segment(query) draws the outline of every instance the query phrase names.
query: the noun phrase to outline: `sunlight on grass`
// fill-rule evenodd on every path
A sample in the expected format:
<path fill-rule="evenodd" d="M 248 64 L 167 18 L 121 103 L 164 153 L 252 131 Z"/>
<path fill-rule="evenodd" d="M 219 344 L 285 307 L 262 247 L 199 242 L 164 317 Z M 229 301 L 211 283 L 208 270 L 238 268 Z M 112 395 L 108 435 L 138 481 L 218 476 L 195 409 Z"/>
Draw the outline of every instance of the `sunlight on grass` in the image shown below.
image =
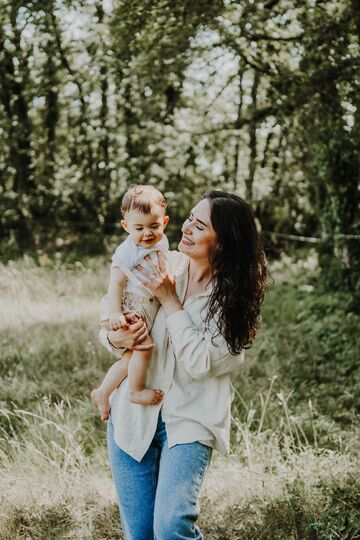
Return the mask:
<path fill-rule="evenodd" d="M 97 438 L 98 443 L 90 459 L 86 454 L 82 440 L 82 425 L 68 401 L 55 404 L 46 401 L 39 405 L 36 413 L 20 410 L 1 410 L 0 415 L 8 419 L 10 428 L 3 430 L 0 440 L 0 458 L 2 465 L 2 484 L 7 496 L 1 507 L 0 520 L 4 531 L 11 531 L 19 516 L 19 508 L 33 528 L 39 526 L 38 521 L 41 517 L 44 536 L 49 522 L 43 517 L 61 511 L 71 523 L 72 533 L 67 532 L 66 538 L 108 538 L 112 536 L 93 536 L 93 516 L 108 512 L 109 505 L 115 505 L 116 500 L 107 462 L 104 441 Z M 291 438 L 272 431 L 254 433 L 243 427 L 239 437 L 240 444 L 228 458 L 215 454 L 204 488 L 201 500 L 204 508 L 203 520 L 211 511 L 210 522 L 204 523 L 205 529 L 214 521 L 219 524 L 228 509 L 252 507 L 253 511 L 237 525 L 236 532 L 245 532 L 256 522 L 260 525 L 269 505 L 282 500 L 289 501 L 289 493 L 296 492 L 297 501 L 308 515 L 318 516 L 334 490 L 344 488 L 350 483 L 360 483 L 358 464 L 355 458 L 330 451 L 318 450 L 305 445 L 301 450 L 294 450 Z M 241 444 L 247 438 L 247 445 Z"/>
<path fill-rule="evenodd" d="M 0 292 L 1 298 L 0 329 L 21 329 L 35 323 L 50 323 L 59 324 L 78 320 L 97 321 L 99 298 L 105 293 L 107 284 L 107 269 L 105 263 L 101 262 L 88 268 L 79 262 L 65 272 L 63 268 L 41 267 L 36 266 L 30 259 L 26 259 L 24 265 L 17 263 L 12 263 L 6 266 L 0 264 Z"/>
<path fill-rule="evenodd" d="M 104 540 L 119 539 L 118 510 L 106 454 L 105 429 L 89 399 L 89 391 L 100 379 L 111 362 L 110 355 L 98 344 L 97 304 L 106 287 L 107 269 L 103 261 L 90 261 L 88 267 L 80 262 L 67 268 L 59 266 L 38 267 L 29 260 L 1 267 L 0 292 L 1 301 L 0 334 L 2 353 L 0 364 L 0 480 L 2 492 L 0 510 L 0 539 L 85 539 Z M 354 389 L 348 384 L 336 403 L 346 421 L 337 423 L 335 406 L 330 411 L 335 420 L 326 413 L 326 393 L 311 400 L 300 386 L 291 386 L 291 377 L 301 377 L 309 354 L 303 339 L 297 337 L 298 312 L 303 313 L 314 292 L 304 277 L 304 267 L 311 271 L 317 266 L 310 257 L 294 266 L 286 259 L 275 268 L 277 284 L 264 308 L 264 324 L 254 348 L 248 354 L 249 362 L 236 383 L 233 411 L 232 452 L 227 458 L 215 453 L 202 494 L 201 526 L 207 540 L 249 540 L 255 538 L 288 540 L 294 538 L 324 540 L 341 537 L 345 529 L 349 538 L 356 538 L 359 522 L 356 516 L 360 479 L 358 455 L 360 445 L 358 433 L 347 420 L 353 416 Z M 331 318 L 335 309 L 328 300 L 319 307 L 330 311 Z M 313 349 L 320 358 L 324 351 L 316 344 Z M 349 333 L 357 321 L 349 319 Z M 346 351 L 350 367 L 353 351 Z"/>
<path fill-rule="evenodd" d="M 98 313 L 98 301 L 95 299 L 86 299 L 80 298 L 76 300 L 76 308 L 74 300 L 68 299 L 58 299 L 56 303 L 56 315 L 54 312 L 54 308 L 51 301 L 28 301 L 25 306 L 19 303 L 14 305 L 13 301 L 5 298 L 2 302 L 2 309 L 0 317 L 0 331 L 15 328 L 21 328 L 22 330 L 34 324 L 40 324 L 49 322 L 49 320 L 53 320 L 54 324 L 60 324 L 72 322 L 75 323 L 80 320 L 95 320 Z"/>

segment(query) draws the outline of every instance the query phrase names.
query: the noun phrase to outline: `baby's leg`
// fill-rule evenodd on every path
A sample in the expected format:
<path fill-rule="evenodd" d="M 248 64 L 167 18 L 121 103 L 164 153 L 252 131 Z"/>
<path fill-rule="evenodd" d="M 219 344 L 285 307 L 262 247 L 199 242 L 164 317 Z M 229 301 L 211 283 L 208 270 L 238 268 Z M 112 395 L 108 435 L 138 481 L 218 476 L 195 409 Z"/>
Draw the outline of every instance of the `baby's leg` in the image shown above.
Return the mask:
<path fill-rule="evenodd" d="M 127 376 L 128 365 L 132 352 L 133 351 L 127 350 L 121 360 L 114 363 L 110 368 L 104 378 L 100 386 L 91 392 L 91 397 L 93 401 L 98 407 L 103 421 L 108 421 L 110 409 L 109 398 L 111 394 Z"/>
<path fill-rule="evenodd" d="M 151 357 L 152 350 L 137 350 L 135 349 L 132 354 L 128 366 L 129 394 L 129 400 L 133 403 L 145 405 L 157 405 L 162 399 L 164 394 L 162 390 L 157 389 L 145 388 L 148 363 Z M 143 344 L 153 343 L 149 335 Z"/>

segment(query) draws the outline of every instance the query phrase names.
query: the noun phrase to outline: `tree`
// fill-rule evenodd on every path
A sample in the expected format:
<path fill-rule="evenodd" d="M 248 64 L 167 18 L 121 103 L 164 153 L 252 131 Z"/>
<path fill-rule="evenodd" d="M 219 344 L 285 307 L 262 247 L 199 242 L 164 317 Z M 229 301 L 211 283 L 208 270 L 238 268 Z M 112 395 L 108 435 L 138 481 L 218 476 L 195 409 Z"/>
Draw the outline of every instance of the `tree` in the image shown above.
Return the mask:
<path fill-rule="evenodd" d="M 104 236 L 115 233 L 121 197 L 131 183 L 155 183 L 167 196 L 171 218 L 170 234 L 174 246 L 181 221 L 193 204 L 206 190 L 216 188 L 232 190 L 251 201 L 265 230 L 322 237 L 318 252 L 328 283 L 346 283 L 352 288 L 357 280 L 359 226 L 356 220 L 358 201 L 360 130 L 359 54 L 360 14 L 354 0 L 314 0 L 305 3 L 280 0 L 257 3 L 251 0 L 184 3 L 164 0 L 113 0 L 113 8 L 101 0 L 43 0 L 17 1 L 6 4 L 0 15 L 0 72 L 3 83 L 0 89 L 0 171 L 2 247 L 20 251 L 58 244 L 79 242 L 81 248 L 93 253 L 104 249 Z"/>

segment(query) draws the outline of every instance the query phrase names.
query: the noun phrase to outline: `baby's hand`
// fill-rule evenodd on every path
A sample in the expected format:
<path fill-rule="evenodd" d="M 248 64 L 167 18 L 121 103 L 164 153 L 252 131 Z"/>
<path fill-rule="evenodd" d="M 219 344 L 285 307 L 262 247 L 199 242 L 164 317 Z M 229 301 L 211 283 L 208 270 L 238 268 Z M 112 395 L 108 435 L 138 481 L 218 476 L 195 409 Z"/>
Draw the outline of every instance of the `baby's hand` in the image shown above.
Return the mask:
<path fill-rule="evenodd" d="M 131 324 L 131 325 L 141 320 L 141 317 L 136 313 L 127 313 L 125 316 L 127 322 Z"/>
<path fill-rule="evenodd" d="M 121 312 L 117 312 L 112 314 L 109 316 L 109 324 L 112 331 L 115 331 L 122 328 L 124 329 L 128 329 L 129 325 L 123 313 Z"/>

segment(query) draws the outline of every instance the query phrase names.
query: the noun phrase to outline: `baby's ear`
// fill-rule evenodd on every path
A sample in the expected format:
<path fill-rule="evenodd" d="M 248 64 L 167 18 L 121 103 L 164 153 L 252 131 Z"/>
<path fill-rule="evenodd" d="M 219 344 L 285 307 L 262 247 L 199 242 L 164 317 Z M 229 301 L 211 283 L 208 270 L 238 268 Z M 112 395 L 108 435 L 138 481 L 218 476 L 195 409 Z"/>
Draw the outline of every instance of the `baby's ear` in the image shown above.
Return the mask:
<path fill-rule="evenodd" d="M 121 225 L 126 232 L 128 232 L 128 224 L 125 220 L 121 220 Z"/>
<path fill-rule="evenodd" d="M 164 216 L 164 228 L 166 227 L 169 221 L 169 216 Z"/>

